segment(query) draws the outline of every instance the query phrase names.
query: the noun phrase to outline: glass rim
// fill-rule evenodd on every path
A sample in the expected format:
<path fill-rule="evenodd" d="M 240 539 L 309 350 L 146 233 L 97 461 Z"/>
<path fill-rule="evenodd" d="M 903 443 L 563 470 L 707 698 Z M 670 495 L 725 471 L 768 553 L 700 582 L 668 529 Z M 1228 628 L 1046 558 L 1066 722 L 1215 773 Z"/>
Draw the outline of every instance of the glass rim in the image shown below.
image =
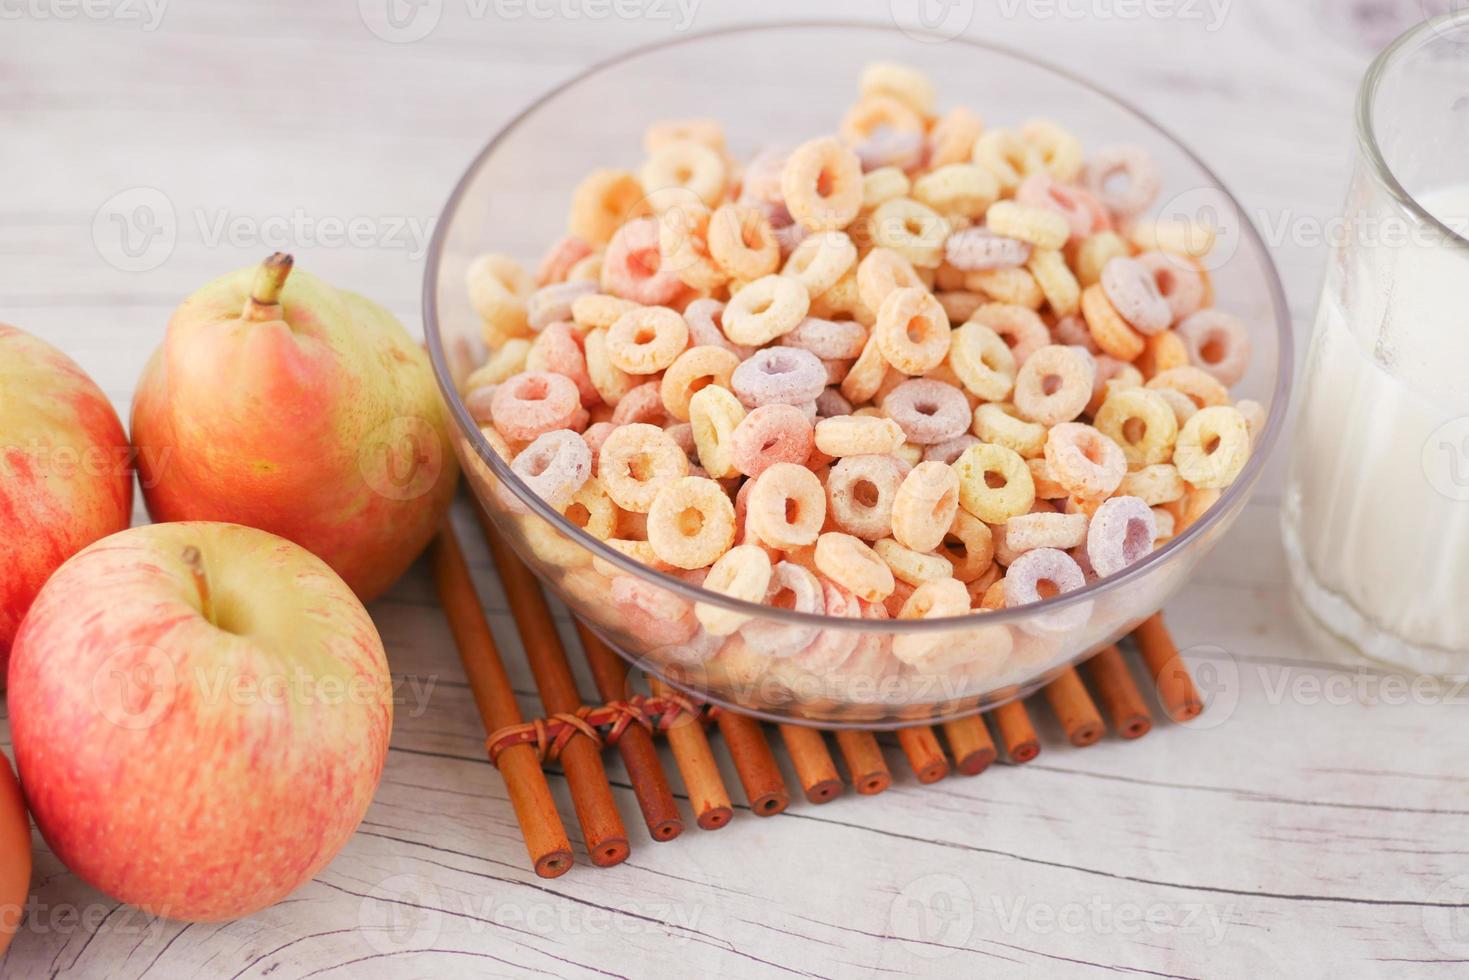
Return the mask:
<path fill-rule="evenodd" d="M 1469 240 L 1429 211 L 1399 181 L 1383 155 L 1375 127 L 1375 99 L 1383 81 L 1399 63 L 1434 38 L 1450 31 L 1465 33 L 1464 44 L 1469 48 L 1469 7 L 1432 17 L 1401 34 L 1374 58 L 1359 84 L 1355 109 L 1355 125 L 1359 144 L 1373 177 L 1414 221 L 1437 230 L 1450 246 L 1469 250 Z"/>
<path fill-rule="evenodd" d="M 1284 425 L 1293 370 L 1293 337 L 1288 304 L 1279 272 L 1257 228 L 1219 175 L 1171 132 L 1126 100 L 1061 67 L 1010 47 L 960 36 L 952 38 L 907 26 L 838 19 L 809 19 L 785 22 L 754 21 L 690 33 L 631 48 L 593 64 L 543 93 L 510 118 L 473 158 L 454 187 L 435 226 L 427 257 L 422 297 L 426 344 L 447 408 L 464 438 L 497 479 L 506 484 L 524 506 L 562 535 L 624 573 L 646 580 L 691 602 L 702 603 L 768 621 L 826 629 L 847 629 L 894 635 L 949 632 L 980 627 L 1021 625 L 1041 614 L 1055 614 L 1087 604 L 1165 564 L 1244 501 L 1257 482 Z M 474 422 L 454 382 L 440 331 L 437 291 L 449 228 L 478 172 L 503 141 L 554 98 L 608 70 L 667 49 L 738 34 L 785 33 L 811 29 L 868 31 L 918 40 L 916 33 L 928 34 L 928 41 L 954 43 L 1021 62 L 1070 82 L 1107 101 L 1165 139 L 1217 187 L 1240 218 L 1241 228 L 1264 260 L 1265 277 L 1274 313 L 1277 364 L 1267 422 L 1241 472 L 1202 517 L 1161 547 L 1118 573 L 1097 579 L 1076 590 L 1020 606 L 940 618 L 907 620 L 835 617 L 822 613 L 805 613 L 718 594 L 641 563 L 583 530 L 535 494 L 494 450 Z"/>

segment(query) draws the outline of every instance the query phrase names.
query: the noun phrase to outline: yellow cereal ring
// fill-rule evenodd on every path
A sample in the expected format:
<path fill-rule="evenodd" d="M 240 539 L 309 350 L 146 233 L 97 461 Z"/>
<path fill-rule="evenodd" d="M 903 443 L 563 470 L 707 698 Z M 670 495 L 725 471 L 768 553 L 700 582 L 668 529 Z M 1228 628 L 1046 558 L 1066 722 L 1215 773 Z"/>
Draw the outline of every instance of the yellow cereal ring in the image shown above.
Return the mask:
<path fill-rule="evenodd" d="M 1173 455 L 1173 462 L 1182 478 L 1195 487 L 1202 489 L 1218 489 L 1228 486 L 1238 475 L 1249 456 L 1250 442 L 1248 427 L 1242 414 L 1232 406 L 1216 405 L 1201 409 L 1188 420 L 1179 432 Z"/>
<path fill-rule="evenodd" d="M 952 577 L 952 567 L 946 559 L 938 555 L 921 553 L 905 547 L 892 538 L 884 538 L 873 543 L 872 549 L 887 565 L 897 580 L 912 586 L 918 586 L 926 582 Z"/>
<path fill-rule="evenodd" d="M 839 132 L 843 140 L 850 145 L 860 144 L 871 138 L 881 128 L 900 133 L 913 133 L 922 134 L 924 130 L 923 120 L 916 112 L 902 101 L 889 95 L 880 93 L 861 97 L 846 113 L 840 125 Z"/>
<path fill-rule="evenodd" d="M 506 341 L 498 350 L 494 351 L 486 362 L 467 377 L 463 384 L 463 391 L 467 392 L 478 388 L 502 383 L 510 377 L 525 370 L 525 365 L 531 342 L 523 338 L 513 338 Z"/>
<path fill-rule="evenodd" d="M 936 551 L 950 562 L 953 576 L 964 583 L 973 582 L 985 575 L 993 566 L 993 533 L 987 524 L 960 507 L 956 512 L 948 532 Z"/>
<path fill-rule="evenodd" d="M 1008 398 L 1014 386 L 1017 369 L 1013 353 L 1005 342 L 993 329 L 981 322 L 969 321 L 954 332 L 947 363 L 966 390 L 984 401 L 1000 401 Z"/>
<path fill-rule="evenodd" d="M 607 349 L 605 329 L 599 327 L 589 332 L 584 339 L 584 353 L 589 379 L 604 403 L 608 406 L 615 407 L 627 393 L 641 383 L 641 379 L 623 371 L 613 363 Z"/>
<path fill-rule="evenodd" d="M 935 97 L 933 84 L 925 75 L 910 66 L 891 62 L 874 62 L 864 66 L 859 76 L 859 91 L 863 97 L 882 95 L 899 100 L 913 112 L 921 116 L 932 115 Z"/>
<path fill-rule="evenodd" d="M 650 509 L 657 492 L 664 484 L 688 475 L 688 459 L 682 448 L 663 430 L 648 423 L 630 423 L 616 427 L 607 437 L 598 455 L 597 475 L 616 504 L 626 511 L 645 513 Z"/>
<path fill-rule="evenodd" d="M 886 201 L 909 196 L 912 186 L 910 179 L 903 170 L 895 166 L 884 166 L 868 172 L 863 177 L 862 211 L 870 211 Z"/>
<path fill-rule="evenodd" d="M 875 551 L 854 535 L 838 532 L 825 532 L 818 537 L 814 554 L 814 561 L 820 573 L 842 588 L 866 602 L 879 602 L 892 593 L 895 584 L 893 572 Z"/>
<path fill-rule="evenodd" d="M 1070 316 L 1079 309 L 1081 288 L 1060 250 L 1034 249 L 1026 266 L 1040 288 L 1053 314 L 1058 317 Z"/>
<path fill-rule="evenodd" d="M 1045 295 L 1037 281 L 1027 268 L 1020 267 L 1000 268 L 974 271 L 966 274 L 964 284 L 966 289 L 981 292 L 996 302 L 1036 310 L 1045 302 Z"/>
<path fill-rule="evenodd" d="M 735 515 L 733 503 L 720 485 L 709 479 L 691 476 L 667 482 L 658 489 L 648 514 L 647 531 L 649 544 L 659 558 L 678 568 L 695 569 L 710 565 L 728 550 L 733 543 L 735 532 Z"/>
<path fill-rule="evenodd" d="M 717 205 L 725 192 L 728 176 L 724 160 L 718 152 L 694 140 L 675 140 L 664 144 L 651 153 L 641 169 L 639 176 L 642 187 L 651 195 L 672 189 L 684 189 L 692 192 L 709 207 Z"/>
<path fill-rule="evenodd" d="M 710 569 L 702 584 L 703 589 L 732 598 L 754 603 L 762 602 L 766 595 L 772 573 L 771 561 L 766 552 L 756 545 L 737 545 L 720 557 Z M 695 615 L 707 631 L 716 636 L 729 636 L 752 617 L 746 614 L 700 602 L 695 604 Z"/>
<path fill-rule="evenodd" d="M 1078 281 L 1084 289 L 1100 282 L 1102 270 L 1113 258 L 1130 256 L 1131 252 L 1127 244 L 1119 235 L 1110 231 L 1102 231 L 1084 238 L 1076 247 L 1073 263 Z"/>
<path fill-rule="evenodd" d="M 1044 162 L 1035 146 L 1021 139 L 1015 132 L 1005 129 L 992 129 L 981 134 L 974 142 L 972 156 L 973 162 L 992 172 L 998 179 L 1002 193 L 1012 194 L 1026 176 L 1045 170 Z"/>
<path fill-rule="evenodd" d="M 944 243 L 949 233 L 949 225 L 942 216 L 932 209 L 911 198 L 896 198 L 883 202 L 874 209 L 869 219 L 874 245 L 895 251 L 915 267 L 934 270 L 942 263 L 944 256 Z"/>
<path fill-rule="evenodd" d="M 1013 450 L 993 443 L 981 443 L 967 449 L 953 465 L 960 482 L 960 505 L 970 513 L 989 524 L 999 524 L 1010 518 L 1027 512 L 1035 502 L 1035 488 L 1030 472 L 1022 457 Z"/>
<path fill-rule="evenodd" d="M 1143 337 L 1123 320 L 1112 305 L 1100 284 L 1096 283 L 1085 288 L 1081 295 L 1081 312 L 1093 339 L 1102 351 L 1122 361 L 1131 362 L 1145 350 Z"/>
<path fill-rule="evenodd" d="M 1147 389 L 1170 389 L 1183 393 L 1200 408 L 1226 405 L 1229 400 L 1228 389 L 1210 374 L 1195 366 L 1183 366 L 1161 371 L 1146 382 Z"/>
<path fill-rule="evenodd" d="M 1136 496 L 1151 506 L 1170 503 L 1184 497 L 1186 486 L 1176 467 L 1170 463 L 1157 463 L 1129 472 L 1118 486 L 1117 491 L 1118 496 Z"/>
<path fill-rule="evenodd" d="M 1034 149 L 1046 170 L 1057 180 L 1067 183 L 1075 181 L 1080 174 L 1084 163 L 1082 144 L 1075 136 L 1054 122 L 1044 119 L 1038 119 L 1025 123 L 1018 132 L 1021 140 Z"/>
<path fill-rule="evenodd" d="M 951 221 L 955 214 L 974 220 L 981 218 L 1000 196 L 999 180 L 991 172 L 976 164 L 968 163 L 954 163 L 933 170 L 917 178 L 912 185 L 912 197 Z"/>
<path fill-rule="evenodd" d="M 982 441 L 1001 445 L 1028 459 L 1042 455 L 1047 432 L 1046 427 L 1023 418 L 1013 404 L 996 402 L 979 405 L 975 410 L 971 431 Z"/>
<path fill-rule="evenodd" d="M 841 383 L 839 389 L 843 397 L 853 404 L 861 404 L 870 401 L 880 388 L 889 370 L 889 366 L 875 337 L 869 337 L 867 343 Z"/>
<path fill-rule="evenodd" d="M 885 455 L 894 452 L 904 441 L 903 430 L 896 421 L 886 417 L 845 415 L 822 419 L 816 423 L 814 433 L 816 449 L 828 456 L 835 458 L 872 454 Z"/>
<path fill-rule="evenodd" d="M 1171 457 L 1178 434 L 1177 420 L 1166 401 L 1154 391 L 1136 387 L 1113 389 L 1093 419 L 1095 427 L 1121 447 L 1129 468 L 1133 470 L 1165 462 Z"/>
<path fill-rule="evenodd" d="M 689 419 L 700 465 L 715 479 L 725 479 L 739 475 L 733 460 L 733 433 L 746 415 L 746 411 L 735 395 L 724 386 L 710 385 L 694 393 L 689 400 Z"/>
<path fill-rule="evenodd" d="M 816 233 L 808 236 L 793 250 L 782 270 L 782 274 L 796 278 L 807 290 L 809 296 L 813 298 L 820 296 L 832 287 L 856 265 L 858 256 L 856 248 L 846 234 L 837 231 Z"/>
<path fill-rule="evenodd" d="M 572 319 L 575 324 L 585 330 L 610 327 L 614 323 L 625 313 L 637 308 L 639 304 L 619 297 L 601 293 L 579 296 L 574 300 L 571 307 Z"/>
<path fill-rule="evenodd" d="M 827 137 L 806 142 L 791 153 L 781 173 L 781 188 L 785 204 L 793 218 L 809 231 L 838 230 L 852 222 L 861 207 L 863 186 L 861 164 L 854 152 L 834 139 Z"/>
<path fill-rule="evenodd" d="M 797 279 L 779 275 L 767 275 L 747 284 L 731 297 L 722 315 L 722 323 L 726 337 L 734 343 L 752 346 L 761 346 L 794 329 L 807 314 L 810 303 L 809 294 Z"/>
<path fill-rule="evenodd" d="M 534 288 L 532 277 L 513 259 L 499 254 L 485 254 L 473 260 L 466 272 L 466 284 L 472 306 L 481 318 L 483 338 L 489 348 L 496 349 L 507 340 L 531 335 L 527 320 L 526 301 Z"/>
<path fill-rule="evenodd" d="M 1070 236 L 1070 227 L 1065 217 L 1055 210 L 1029 205 L 1020 204 L 1010 200 L 1001 200 L 991 205 L 985 214 L 986 226 L 995 234 L 1027 242 L 1041 249 L 1056 250 L 1064 246 Z"/>
<path fill-rule="evenodd" d="M 606 540 L 615 534 L 618 509 L 599 479 L 594 476 L 588 478 L 573 496 L 563 513 L 575 525 L 600 540 Z"/>

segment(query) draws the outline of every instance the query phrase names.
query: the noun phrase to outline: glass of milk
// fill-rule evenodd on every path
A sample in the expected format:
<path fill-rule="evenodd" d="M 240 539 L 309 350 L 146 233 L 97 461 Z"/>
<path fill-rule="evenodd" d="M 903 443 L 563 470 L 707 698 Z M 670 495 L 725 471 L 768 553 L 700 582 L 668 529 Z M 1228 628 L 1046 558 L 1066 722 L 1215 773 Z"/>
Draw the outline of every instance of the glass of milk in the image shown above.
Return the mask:
<path fill-rule="evenodd" d="M 1374 659 L 1428 674 L 1469 674 L 1469 10 L 1428 21 L 1399 39 L 1376 59 L 1361 85 L 1357 109 L 1358 159 L 1329 269 L 1308 358 L 1283 515 L 1284 539 L 1299 608 L 1311 628 Z"/>

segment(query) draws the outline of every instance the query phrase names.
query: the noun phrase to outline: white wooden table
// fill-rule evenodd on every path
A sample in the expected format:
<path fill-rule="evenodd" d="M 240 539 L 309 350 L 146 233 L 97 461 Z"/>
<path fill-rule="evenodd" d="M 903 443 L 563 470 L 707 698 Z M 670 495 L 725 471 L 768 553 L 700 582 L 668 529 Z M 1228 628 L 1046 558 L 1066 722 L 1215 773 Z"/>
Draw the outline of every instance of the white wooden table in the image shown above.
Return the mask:
<path fill-rule="evenodd" d="M 609 871 L 580 865 L 554 882 L 533 877 L 428 578 L 419 567 L 374 608 L 399 686 L 398 719 L 383 783 L 359 834 L 321 876 L 275 908 L 233 924 L 191 925 L 151 920 L 83 885 L 37 842 L 36 902 L 0 972 L 7 976 L 659 976 L 1086 975 L 1105 970 L 1168 976 L 1463 974 L 1469 959 L 1469 784 L 1463 691 L 1412 695 L 1375 670 L 1330 662 L 1291 625 L 1277 526 L 1279 459 L 1249 510 L 1168 612 L 1214 702 L 1193 728 L 1164 725 L 1140 742 L 1069 750 L 1052 728 L 1038 762 L 920 788 L 893 752 L 894 788 L 762 821 L 741 810 L 730 828 L 653 846 L 619 767 L 612 773 L 633 840 L 632 859 Z M 428 0 L 429 34 L 406 44 L 378 38 L 359 15 L 384 0 L 113 2 L 97 17 L 57 0 L 0 6 L 0 252 L 0 316 L 66 348 L 122 407 L 173 306 L 199 283 L 281 246 L 307 254 L 319 275 L 379 299 L 417 330 L 425 235 L 458 173 L 487 136 L 537 93 L 624 46 L 738 20 L 829 13 L 788 3 L 633 3 L 641 18 L 574 16 L 585 0 L 522 5 Z M 968 21 L 967 33 L 1034 50 L 1130 97 L 1208 159 L 1273 236 L 1300 337 L 1308 328 L 1327 251 L 1309 229 L 1338 211 L 1350 161 L 1353 87 L 1376 45 L 1421 14 L 1419 0 L 1380 3 L 1163 0 L 1150 18 L 1124 0 L 953 2 L 930 9 Z M 484 550 L 462 512 L 459 523 L 489 612 L 530 710 L 534 694 Z M 881 21 L 917 10 L 917 0 L 848 4 L 843 15 Z M 370 20 L 399 42 L 428 22 Z M 564 779 L 553 773 L 552 785 L 579 848 Z M 107 207 L 134 215 L 128 252 Z M 365 218 L 366 238 L 332 241 L 350 218 Z"/>

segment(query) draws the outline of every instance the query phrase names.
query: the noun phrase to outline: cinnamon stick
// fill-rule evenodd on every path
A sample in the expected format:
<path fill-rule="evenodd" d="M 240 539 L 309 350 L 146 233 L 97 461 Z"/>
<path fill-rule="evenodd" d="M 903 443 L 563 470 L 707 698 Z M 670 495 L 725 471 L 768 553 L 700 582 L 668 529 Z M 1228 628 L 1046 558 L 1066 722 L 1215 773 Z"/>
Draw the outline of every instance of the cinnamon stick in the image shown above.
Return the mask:
<path fill-rule="evenodd" d="M 716 830 L 729 823 L 733 812 L 730 799 L 702 725 L 695 717 L 684 715 L 666 729 L 666 735 L 685 785 L 697 824 L 703 830 Z M 658 678 L 649 676 L 650 686 L 655 694 L 668 695 L 674 690 Z"/>
<path fill-rule="evenodd" d="M 872 795 L 882 792 L 891 784 L 891 775 L 875 737 L 869 732 L 850 729 L 838 729 L 835 733 L 837 743 L 852 782 L 860 795 Z"/>
<path fill-rule="evenodd" d="M 1084 670 L 1114 730 L 1124 739 L 1134 739 L 1144 735 L 1151 729 L 1152 719 L 1145 701 L 1135 683 L 1127 664 L 1116 645 L 1104 648 L 1084 664 Z"/>
<path fill-rule="evenodd" d="M 1168 717 L 1176 722 L 1191 720 L 1203 710 L 1203 704 L 1190 675 L 1159 612 L 1151 616 L 1135 629 L 1133 636 L 1155 682 L 1158 697 Z"/>
<path fill-rule="evenodd" d="M 457 539 L 451 527 L 446 522 L 432 546 L 430 558 L 435 584 L 487 735 L 523 721 L 511 684 L 482 610 Z M 528 743 L 507 747 L 496 760 L 536 873 L 551 879 L 567 872 L 573 865 L 572 850 L 534 747 Z"/>
<path fill-rule="evenodd" d="M 842 793 L 843 785 L 823 736 L 819 730 L 794 724 L 780 724 L 778 728 L 792 761 L 806 798 L 812 804 L 822 804 L 828 802 Z"/>
<path fill-rule="evenodd" d="M 995 744 L 981 715 L 973 715 L 945 722 L 942 727 L 957 770 L 964 775 L 977 775 L 985 770 L 997 757 Z"/>
<path fill-rule="evenodd" d="M 1101 716 L 1075 668 L 1068 666 L 1053 680 L 1043 688 L 1043 694 L 1060 722 L 1071 744 L 1078 747 L 1084 747 L 1096 743 L 1105 731 Z"/>
<path fill-rule="evenodd" d="M 626 727 L 617 741 L 617 748 L 626 769 L 650 835 L 657 841 L 670 841 L 682 833 L 683 823 L 666 777 L 651 732 L 634 722 Z M 628 696 L 626 663 L 578 619 L 576 625 L 583 649 L 600 696 L 605 703 L 623 700 Z"/>
<path fill-rule="evenodd" d="M 901 748 L 920 783 L 927 784 L 943 779 L 949 773 L 949 764 L 932 728 L 927 726 L 899 728 L 896 734 Z"/>
<path fill-rule="evenodd" d="M 790 798 L 774 754 L 757 720 L 723 708 L 716 714 L 716 719 L 753 813 L 758 816 L 773 816 L 785 810 L 789 804 Z"/>
<path fill-rule="evenodd" d="M 994 709 L 991 714 L 995 721 L 1007 755 L 1012 763 L 1022 764 L 1033 760 L 1040 752 L 1039 740 L 1022 700 L 1016 699 Z"/>
<path fill-rule="evenodd" d="M 549 716 L 559 713 L 574 714 L 583 703 L 544 597 L 534 579 L 499 536 L 482 508 L 475 508 L 511 610 L 514 615 L 543 706 Z M 604 868 L 624 861 L 630 852 L 627 837 L 603 764 L 599 744 L 580 732 L 568 739 L 559 756 L 593 863 Z"/>

